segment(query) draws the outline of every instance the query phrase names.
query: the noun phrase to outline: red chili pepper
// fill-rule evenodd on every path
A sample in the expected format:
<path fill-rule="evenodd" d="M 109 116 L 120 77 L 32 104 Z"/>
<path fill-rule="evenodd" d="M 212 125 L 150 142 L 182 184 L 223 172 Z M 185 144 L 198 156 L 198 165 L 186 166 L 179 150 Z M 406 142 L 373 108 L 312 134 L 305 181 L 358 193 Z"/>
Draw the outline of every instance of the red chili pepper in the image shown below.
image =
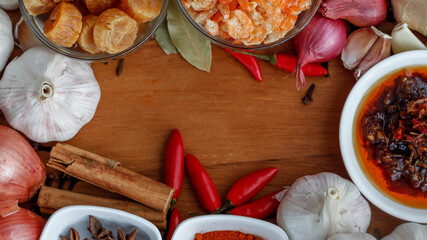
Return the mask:
<path fill-rule="evenodd" d="M 224 48 L 224 49 L 232 55 L 238 60 L 248 69 L 255 79 L 259 81 L 263 81 L 263 80 L 260 68 L 256 58 L 253 56 L 236 52 L 234 52 L 228 49 Z"/>
<path fill-rule="evenodd" d="M 282 190 L 272 193 L 261 198 L 257 200 L 240 206 L 232 209 L 229 212 L 230 214 L 235 215 L 245 216 L 259 219 L 263 219 L 268 217 L 275 213 L 280 203 L 280 201 L 275 198 L 276 195 L 283 191 L 287 191 L 287 188 L 286 190 Z"/>
<path fill-rule="evenodd" d="M 177 199 L 179 197 L 183 180 L 184 168 L 184 150 L 182 137 L 180 133 L 177 129 L 174 129 L 171 134 L 167 145 L 166 152 L 164 160 L 164 175 L 165 183 L 175 189 L 174 196 L 173 194 L 173 199 Z"/>
<path fill-rule="evenodd" d="M 217 190 L 213 182 L 209 176 L 207 172 L 198 160 L 197 158 L 190 154 L 186 154 L 186 168 L 188 172 L 193 188 L 200 203 L 205 210 L 210 213 L 216 210 L 221 207 L 221 203 L 219 195 Z"/>
<path fill-rule="evenodd" d="M 292 72 L 296 69 L 295 68 L 297 61 L 297 56 L 289 54 L 281 53 L 277 53 L 279 54 L 275 54 L 276 63 L 272 62 L 272 64 L 279 68 L 287 71 Z M 324 76 L 328 74 L 328 70 L 320 64 L 316 63 L 308 63 L 302 67 L 302 69 L 305 75 L 312 76 Z"/>
<path fill-rule="evenodd" d="M 397 140 L 401 140 L 403 139 L 404 131 L 403 121 L 401 120 L 399 120 L 399 125 L 394 135 L 394 138 Z"/>
<path fill-rule="evenodd" d="M 245 52 L 244 54 L 257 57 L 270 62 L 270 63 L 278 68 L 282 69 L 289 72 L 294 72 L 297 61 L 297 56 L 290 54 L 283 53 L 279 53 L 272 55 L 259 55 Z M 305 75 L 310 76 L 325 76 L 328 74 L 328 70 L 320 64 L 318 63 L 308 63 L 302 67 L 302 69 Z"/>
<path fill-rule="evenodd" d="M 414 126 L 416 126 L 417 129 L 422 133 L 426 135 L 427 135 L 427 128 L 424 124 L 424 123 L 419 121 L 415 119 L 413 119 L 412 122 Z"/>
<path fill-rule="evenodd" d="M 231 206 L 239 206 L 245 203 L 258 193 L 266 184 L 272 180 L 278 171 L 278 169 L 274 167 L 268 167 L 251 173 L 241 178 L 233 184 L 227 195 L 227 201 L 223 207 L 227 208 Z"/>
<path fill-rule="evenodd" d="M 175 208 L 174 208 L 171 213 L 169 219 L 167 237 L 166 235 L 166 240 L 171 240 L 172 237 L 174 232 L 177 227 L 182 221 L 179 211 Z"/>

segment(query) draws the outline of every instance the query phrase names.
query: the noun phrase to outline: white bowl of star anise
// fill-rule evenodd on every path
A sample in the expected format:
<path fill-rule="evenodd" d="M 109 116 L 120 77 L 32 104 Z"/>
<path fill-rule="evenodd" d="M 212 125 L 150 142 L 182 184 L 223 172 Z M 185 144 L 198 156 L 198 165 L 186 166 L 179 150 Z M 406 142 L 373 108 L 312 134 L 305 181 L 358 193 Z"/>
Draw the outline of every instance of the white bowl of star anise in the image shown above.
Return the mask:
<path fill-rule="evenodd" d="M 119 210 L 109 208 L 90 206 L 69 206 L 56 211 L 49 219 L 46 224 L 41 235 L 40 240 L 83 240 L 87 239 L 104 240 L 161 240 L 161 236 L 159 230 L 150 222 L 138 216 Z"/>

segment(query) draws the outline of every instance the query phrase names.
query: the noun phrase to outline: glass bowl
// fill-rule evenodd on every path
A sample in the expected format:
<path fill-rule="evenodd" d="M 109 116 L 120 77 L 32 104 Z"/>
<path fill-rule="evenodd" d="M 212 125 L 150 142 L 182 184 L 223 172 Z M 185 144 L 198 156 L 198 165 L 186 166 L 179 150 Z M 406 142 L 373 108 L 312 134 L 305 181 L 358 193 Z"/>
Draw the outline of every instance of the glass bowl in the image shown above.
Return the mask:
<path fill-rule="evenodd" d="M 176 0 L 179 7 L 181 11 L 189 22 L 203 35 L 207 38 L 213 43 L 221 47 L 230 49 L 234 51 L 255 52 L 261 54 L 266 54 L 283 51 L 282 43 L 283 43 L 291 39 L 299 33 L 310 21 L 316 13 L 322 1 L 320 0 L 312 0 L 311 6 L 306 10 L 300 13 L 294 27 L 286 34 L 283 38 L 271 43 L 267 44 L 254 45 L 248 46 L 241 44 L 234 44 L 230 41 L 221 38 L 217 36 L 213 36 L 208 33 L 203 26 L 195 22 L 188 13 L 181 1 L 182 0 Z"/>
<path fill-rule="evenodd" d="M 159 15 L 152 21 L 140 25 L 135 42 L 131 47 L 119 53 L 111 54 L 103 52 L 104 53 L 91 54 L 80 49 L 76 44 L 70 48 L 62 47 L 52 42 L 44 36 L 43 31 L 44 23 L 49 16 L 50 12 L 36 16 L 31 16 L 28 12 L 22 0 L 19 0 L 19 6 L 22 17 L 30 30 L 36 37 L 39 41 L 52 50 L 66 56 L 80 60 L 91 61 L 106 61 L 120 58 L 136 49 L 150 38 L 165 18 L 167 11 L 169 0 L 162 0 L 162 7 Z"/>

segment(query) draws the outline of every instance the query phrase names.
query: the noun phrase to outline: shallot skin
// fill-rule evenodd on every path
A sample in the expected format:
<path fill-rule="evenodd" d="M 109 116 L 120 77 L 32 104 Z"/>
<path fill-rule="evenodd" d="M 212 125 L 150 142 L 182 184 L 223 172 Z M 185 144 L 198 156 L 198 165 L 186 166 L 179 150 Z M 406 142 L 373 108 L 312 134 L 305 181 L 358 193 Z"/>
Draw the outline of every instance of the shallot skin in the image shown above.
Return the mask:
<path fill-rule="evenodd" d="M 297 90 L 299 88 L 298 78 L 300 78 L 303 88 L 305 85 L 305 77 L 301 67 L 309 63 L 318 63 L 327 62 L 338 56 L 342 51 L 344 47 L 347 35 L 344 20 L 334 20 L 324 17 L 320 14 L 316 14 L 305 28 L 294 38 L 295 42 L 295 47 L 298 54 L 298 59 L 295 71 L 297 74 Z"/>
<path fill-rule="evenodd" d="M 8 127 L 0 125 L 0 201 L 13 200 L 17 200 L 21 203 L 25 202 L 32 198 L 37 191 L 42 185 L 46 177 L 46 170 L 40 158 L 24 137 L 14 130 Z"/>
<path fill-rule="evenodd" d="M 323 16 L 336 20 L 337 19 L 343 19 L 358 27 L 365 27 L 378 25 L 380 23 L 385 20 L 387 14 L 388 4 L 388 0 L 329 0 L 323 1 L 319 10 Z"/>
<path fill-rule="evenodd" d="M 42 231 L 45 224 L 45 220 L 36 214 L 26 209 L 21 208 L 18 212 L 3 218 L 0 217 L 0 240 L 10 240 L 39 240 Z"/>

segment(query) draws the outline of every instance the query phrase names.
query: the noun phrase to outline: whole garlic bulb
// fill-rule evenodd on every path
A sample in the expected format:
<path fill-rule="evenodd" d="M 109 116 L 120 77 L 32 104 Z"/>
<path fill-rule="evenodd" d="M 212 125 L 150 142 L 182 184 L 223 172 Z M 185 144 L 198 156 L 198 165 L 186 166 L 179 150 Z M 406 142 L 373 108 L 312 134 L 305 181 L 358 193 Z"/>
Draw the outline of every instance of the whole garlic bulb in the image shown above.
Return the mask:
<path fill-rule="evenodd" d="M 427 238 L 427 226 L 415 223 L 406 223 L 399 225 L 392 233 L 381 239 L 384 240 L 409 240 L 407 239 L 414 240 L 423 240 Z"/>
<path fill-rule="evenodd" d="M 367 233 L 361 232 L 355 232 L 357 233 L 341 234 L 336 234 L 328 238 L 327 240 L 376 240 L 376 238 L 371 235 Z"/>
<path fill-rule="evenodd" d="M 36 47 L 27 51 L 8 65 L 0 82 L 0 107 L 10 125 L 23 133 L 32 140 L 38 142 L 65 141 L 71 138 L 87 123 L 92 119 L 100 99 L 100 88 L 89 64 L 75 60 L 53 52 L 44 47 Z"/>
<path fill-rule="evenodd" d="M 289 234 L 291 239 L 296 240 L 324 240 L 333 235 L 341 233 L 366 232 L 370 222 L 371 214 L 370 208 L 368 203 L 363 197 L 353 183 L 333 173 L 321 173 L 315 175 L 307 176 L 297 179 L 291 187 L 279 206 L 277 214 L 277 223 Z"/>
<path fill-rule="evenodd" d="M 15 10 L 17 9 L 19 4 L 18 5 L 18 0 L 0 0 L 0 8 L 4 9 L 5 10 Z"/>
<path fill-rule="evenodd" d="M 10 19 L 7 13 L 1 9 L 0 10 L 0 71 L 2 71 L 9 57 L 13 50 L 14 46 L 14 42 L 12 30 L 12 24 Z M 1 3 L 2 0 L 0 0 Z"/>

